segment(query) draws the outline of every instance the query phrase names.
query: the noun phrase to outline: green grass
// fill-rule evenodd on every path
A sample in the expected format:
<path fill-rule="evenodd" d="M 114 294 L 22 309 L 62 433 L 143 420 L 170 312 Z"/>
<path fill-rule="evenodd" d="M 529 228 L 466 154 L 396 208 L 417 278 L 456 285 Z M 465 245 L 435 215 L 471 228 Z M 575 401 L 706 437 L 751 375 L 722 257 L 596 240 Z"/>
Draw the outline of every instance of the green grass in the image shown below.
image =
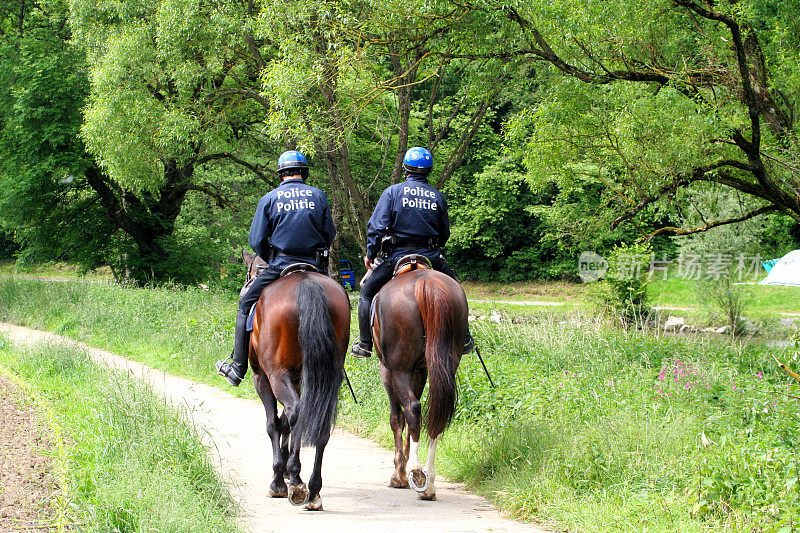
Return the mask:
<path fill-rule="evenodd" d="M 532 282 L 501 283 L 481 282 L 464 282 L 463 285 L 468 297 L 478 299 L 547 301 L 566 302 L 581 302 L 584 298 L 587 286 L 588 285 L 561 281 L 547 282 L 536 281 Z"/>
<path fill-rule="evenodd" d="M 580 328 L 545 320 L 525 325 L 474 325 L 476 336 L 498 387 L 491 390 L 475 356 L 466 356 L 459 371 L 460 398 L 456 417 L 439 446 L 440 472 L 487 495 L 516 516 L 581 531 L 677 531 L 778 529 L 777 525 L 800 527 L 800 496 L 797 485 L 799 429 L 796 402 L 786 394 L 787 376 L 777 369 L 766 349 L 717 342 L 696 342 L 609 330 L 585 317 Z M 348 371 L 359 396 L 360 406 L 344 406 L 342 417 L 347 425 L 388 445 L 391 441 L 386 403 L 374 360 Z M 780 354 L 782 358 L 798 361 L 797 350 Z M 703 437 L 714 443 L 703 447 Z"/>
<path fill-rule="evenodd" d="M 473 311 L 489 315 L 494 311 L 504 313 L 517 322 L 536 321 L 547 315 L 569 316 L 579 312 L 589 312 L 597 306 L 592 297 L 596 285 L 561 282 L 535 282 L 508 284 L 468 282 L 464 284 Z M 712 292 L 711 281 L 696 281 L 676 277 L 666 280 L 654 280 L 648 285 L 647 293 L 650 305 L 665 309 L 661 314 L 684 316 L 688 323 L 701 327 L 725 325 L 726 321 L 720 316 L 720 310 L 707 297 Z M 800 314 L 800 307 L 797 302 L 800 297 L 800 287 L 763 286 L 755 284 L 734 285 L 734 290 L 741 293 L 745 305 L 744 314 L 748 320 L 757 324 L 760 334 L 773 337 L 785 336 L 787 327 L 780 325 L 781 319 L 785 319 L 787 314 Z M 527 301 L 562 303 L 558 308 L 539 305 L 520 305 Z"/>
<path fill-rule="evenodd" d="M 96 270 L 88 271 L 84 271 L 71 264 L 54 262 L 41 264 L 35 264 L 29 265 L 21 264 L 15 261 L 5 260 L 0 261 L 0 276 L 29 277 L 27 278 L 40 277 L 58 279 L 80 280 L 103 281 L 111 281 L 113 277 L 109 267 L 104 267 Z"/>
<path fill-rule="evenodd" d="M 60 438 L 57 456 L 60 472 L 60 508 L 68 513 L 58 519 L 69 530 L 87 532 L 239 532 L 234 522 L 232 501 L 222 485 L 194 428 L 145 385 L 120 372 L 97 366 L 84 353 L 56 345 L 41 345 L 34 349 L 18 349 L 0 339 L 0 365 L 25 382 L 30 394 L 51 413 L 51 422 Z"/>
<path fill-rule="evenodd" d="M 471 325 L 498 387 L 491 389 L 474 354 L 465 357 L 458 374 L 460 396 L 456 418 L 440 444 L 439 471 L 487 496 L 514 516 L 581 531 L 643 531 L 777 530 L 800 527 L 800 485 L 797 481 L 800 428 L 797 407 L 798 387 L 774 364 L 773 354 L 798 369 L 800 354 L 795 347 L 776 351 L 764 346 L 655 336 L 638 332 L 620 332 L 589 315 L 568 317 L 547 310 L 516 324 L 481 321 Z M 129 289 L 105 285 L 92 286 L 0 279 L 0 318 L 72 335 L 174 373 L 230 389 L 213 373 L 213 359 L 228 354 L 235 304 L 232 297 L 211 292 Z M 356 406 L 343 388 L 340 423 L 390 446 L 387 401 L 374 360 L 347 360 L 346 368 L 360 402 Z M 251 387 L 240 387 L 236 393 L 252 396 Z"/>
<path fill-rule="evenodd" d="M 0 279 L 0 320 L 62 334 L 100 346 L 177 375 L 210 384 L 219 384 L 213 365 L 214 361 L 230 354 L 236 305 L 236 298 L 228 293 L 192 289 L 186 290 L 124 288 L 108 284 L 71 283 L 13 278 Z M 239 396 L 256 397 L 248 386 L 230 390 Z"/>
<path fill-rule="evenodd" d="M 734 286 L 736 290 L 741 291 L 748 303 L 747 307 L 751 313 L 761 316 L 771 316 L 780 313 L 800 313 L 800 306 L 797 301 L 800 297 L 800 287 L 767 286 L 746 284 Z M 708 305 L 704 300 L 703 295 L 707 292 L 708 282 L 700 282 L 677 278 L 664 281 L 660 280 L 651 283 L 648 292 L 652 305 L 672 307 L 684 307 L 698 309 Z"/>

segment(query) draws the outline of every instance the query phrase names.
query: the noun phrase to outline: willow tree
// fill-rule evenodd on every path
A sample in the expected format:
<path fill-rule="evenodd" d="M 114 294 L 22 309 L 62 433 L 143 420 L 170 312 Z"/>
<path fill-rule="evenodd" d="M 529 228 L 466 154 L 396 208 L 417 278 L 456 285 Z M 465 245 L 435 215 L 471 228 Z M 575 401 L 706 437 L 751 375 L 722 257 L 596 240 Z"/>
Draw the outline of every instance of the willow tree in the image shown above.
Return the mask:
<path fill-rule="evenodd" d="M 75 43 L 85 52 L 89 67 L 91 87 L 81 132 L 87 148 L 99 164 L 98 172 L 86 175 L 113 221 L 135 242 L 135 254 L 127 258 L 126 266 L 136 280 L 161 280 L 171 277 L 166 244 L 175 229 L 175 222 L 190 191 L 211 196 L 221 207 L 230 201 L 227 189 L 202 170 L 210 165 L 229 164 L 270 184 L 276 181 L 266 162 L 274 152 L 273 144 L 268 142 L 261 128 L 270 104 L 258 91 L 258 78 L 268 59 L 269 44 L 255 39 L 250 29 L 258 13 L 252 1 L 150 0 L 127 2 L 72 0 L 69 17 Z"/>

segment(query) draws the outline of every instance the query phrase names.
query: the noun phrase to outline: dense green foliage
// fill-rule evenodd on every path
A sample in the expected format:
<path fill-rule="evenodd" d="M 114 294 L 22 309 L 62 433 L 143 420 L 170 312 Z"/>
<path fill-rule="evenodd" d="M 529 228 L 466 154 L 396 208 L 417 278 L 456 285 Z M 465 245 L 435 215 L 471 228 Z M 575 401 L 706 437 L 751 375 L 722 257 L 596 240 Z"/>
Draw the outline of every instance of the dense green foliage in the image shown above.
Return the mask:
<path fill-rule="evenodd" d="M 225 277 L 225 261 L 243 241 L 257 197 L 277 183 L 272 162 L 285 147 L 299 147 L 311 156 L 311 182 L 328 192 L 339 233 L 334 252 L 352 259 L 365 251 L 365 224 L 381 190 L 400 179 L 400 162 L 407 147 L 424 144 L 436 154 L 432 181 L 452 199 L 453 240 L 446 251 L 466 278 L 511 280 L 574 277 L 574 258 L 583 250 L 606 252 L 619 243 L 651 238 L 656 252 L 675 250 L 666 235 L 688 235 L 747 220 L 762 225 L 755 233 L 771 256 L 800 245 L 798 110 L 800 46 L 796 3 L 771 0 L 714 3 L 703 0 L 652 0 L 633 6 L 624 0 L 475 2 L 445 0 L 363 1 L 142 0 L 134 2 L 15 0 L 0 8 L 0 229 L 14 238 L 23 258 L 71 260 L 90 268 L 110 263 L 118 279 L 196 283 Z M 740 240 L 736 251 L 754 247 L 753 240 Z"/>
<path fill-rule="evenodd" d="M 85 532 L 136 531 L 187 532 L 196 530 L 199 524 L 208 532 L 233 532 L 239 530 L 232 521 L 233 506 L 210 462 L 207 452 L 194 428 L 187 424 L 180 413 L 169 407 L 146 385 L 121 372 L 116 372 L 93 364 L 84 352 L 61 346 L 40 346 L 32 349 L 13 347 L 0 338 L 0 365 L 24 379 L 36 401 L 46 405 L 61 440 L 55 460 L 58 464 L 60 488 L 59 503 L 66 516 L 59 517 L 60 526 Z"/>
<path fill-rule="evenodd" d="M 583 531 L 609 530 L 693 531 L 726 528 L 735 530 L 797 528 L 800 510 L 797 403 L 798 386 L 774 365 L 773 354 L 797 368 L 800 357 L 797 347 L 778 349 L 708 340 L 696 341 L 617 331 L 587 316 L 572 320 L 537 314 L 521 324 L 473 322 L 473 332 L 499 388 L 491 390 L 474 355 L 465 357 L 458 373 L 460 396 L 456 418 L 440 443 L 439 470 L 451 478 L 468 483 L 517 516 L 540 520 Z M 229 344 L 233 301 L 207 292 L 129 289 L 104 284 L 47 282 L 1 279 L 0 284 L 0 318 L 75 336 L 180 375 L 222 385 L 211 364 Z M 387 445 L 391 442 L 386 396 L 378 376 L 377 361 L 348 360 L 346 368 L 360 401 L 357 406 L 343 389 L 340 420 L 347 427 L 374 437 Z M 254 392 L 242 386 L 235 394 L 254 397 Z"/>

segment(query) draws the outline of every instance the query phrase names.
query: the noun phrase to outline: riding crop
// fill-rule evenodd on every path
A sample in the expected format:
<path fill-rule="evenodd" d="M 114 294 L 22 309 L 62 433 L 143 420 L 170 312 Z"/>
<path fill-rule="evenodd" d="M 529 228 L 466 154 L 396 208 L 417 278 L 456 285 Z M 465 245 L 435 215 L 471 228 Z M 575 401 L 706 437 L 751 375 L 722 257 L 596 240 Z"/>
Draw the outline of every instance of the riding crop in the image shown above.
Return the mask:
<path fill-rule="evenodd" d="M 346 372 L 343 367 L 343 372 L 344 376 L 349 388 L 354 400 L 354 404 L 358 404 L 358 402 L 355 394 L 348 376 Z"/>
<path fill-rule="evenodd" d="M 480 353 L 480 351 L 476 343 L 475 348 L 475 350 L 478 357 L 481 363 L 489 381 L 492 388 L 495 388 L 495 384 L 493 382 L 488 370 Z"/>

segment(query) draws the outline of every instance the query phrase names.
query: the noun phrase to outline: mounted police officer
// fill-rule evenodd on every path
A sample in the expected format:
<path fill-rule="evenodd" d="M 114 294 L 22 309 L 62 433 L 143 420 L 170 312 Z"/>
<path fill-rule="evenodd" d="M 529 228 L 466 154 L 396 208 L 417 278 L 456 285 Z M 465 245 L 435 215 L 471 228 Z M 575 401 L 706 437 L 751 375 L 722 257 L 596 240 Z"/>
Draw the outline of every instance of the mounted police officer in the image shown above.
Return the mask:
<path fill-rule="evenodd" d="M 358 307 L 359 338 L 353 345 L 350 352 L 357 357 L 371 357 L 372 337 L 370 315 L 372 300 L 379 291 L 392 278 L 395 262 L 407 254 L 419 254 L 428 258 L 433 268 L 455 279 L 456 275 L 442 255 L 440 249 L 449 238 L 450 230 L 447 203 L 442 193 L 429 184 L 427 178 L 433 167 L 432 154 L 426 148 L 414 147 L 406 152 L 403 162 L 405 181 L 388 187 L 382 194 L 368 223 L 367 253 L 364 259 L 365 265 L 371 272 L 361 289 Z M 473 345 L 470 337 L 464 351 L 471 351 Z M 383 257 L 383 262 L 376 264 L 379 251 Z"/>
<path fill-rule="evenodd" d="M 292 150 L 283 153 L 278 160 L 278 173 L 283 182 L 260 199 L 249 231 L 249 243 L 257 255 L 267 260 L 268 266 L 252 283 L 240 299 L 236 319 L 234 349 L 230 360 L 215 362 L 216 370 L 234 386 L 238 386 L 246 374 L 249 354 L 249 334 L 246 330 L 247 317 L 252 307 L 258 300 L 264 288 L 279 278 L 283 268 L 296 263 L 307 263 L 324 270 L 327 266 L 321 258 L 325 254 L 336 236 L 327 198 L 324 192 L 303 182 L 308 176 L 308 165 L 303 153 Z"/>

